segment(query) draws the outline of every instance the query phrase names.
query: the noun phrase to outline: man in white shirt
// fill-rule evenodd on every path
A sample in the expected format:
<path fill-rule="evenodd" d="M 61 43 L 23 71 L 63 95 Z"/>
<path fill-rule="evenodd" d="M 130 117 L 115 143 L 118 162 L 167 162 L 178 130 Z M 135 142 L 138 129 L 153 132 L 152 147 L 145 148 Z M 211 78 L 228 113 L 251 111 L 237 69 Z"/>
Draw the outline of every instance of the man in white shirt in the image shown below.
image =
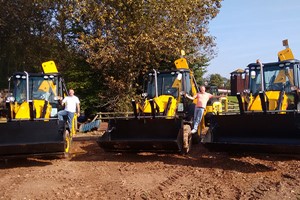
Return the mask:
<path fill-rule="evenodd" d="M 62 101 L 62 105 L 65 105 L 65 109 L 58 112 L 58 119 L 60 120 L 64 120 L 64 116 L 68 116 L 67 117 L 69 123 L 69 127 L 71 131 L 72 127 L 72 121 L 75 113 L 77 113 L 77 116 L 81 115 L 80 114 L 80 102 L 78 97 L 74 95 L 74 91 L 75 90 L 71 89 L 69 91 L 69 96 L 66 96 Z"/>

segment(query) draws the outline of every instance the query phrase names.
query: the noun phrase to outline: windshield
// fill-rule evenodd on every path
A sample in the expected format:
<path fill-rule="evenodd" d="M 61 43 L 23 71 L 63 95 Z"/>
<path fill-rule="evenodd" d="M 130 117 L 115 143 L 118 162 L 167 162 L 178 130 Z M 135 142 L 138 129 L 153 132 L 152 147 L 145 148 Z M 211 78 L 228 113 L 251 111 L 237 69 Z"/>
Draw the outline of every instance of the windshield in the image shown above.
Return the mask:
<path fill-rule="evenodd" d="M 264 77 L 263 75 L 264 83 L 264 89 L 267 91 L 281 91 L 283 88 L 286 92 L 290 92 L 290 86 L 294 86 L 294 82 L 293 65 L 289 63 L 288 64 L 270 65 L 267 66 L 263 68 L 264 72 Z M 262 90 L 261 85 L 261 77 L 260 68 L 258 67 L 251 67 L 250 70 L 250 74 L 252 74 L 250 80 L 250 86 L 251 92 L 255 94 L 256 93 Z"/>
<path fill-rule="evenodd" d="M 173 95 L 175 98 L 177 93 L 177 88 L 172 88 L 172 86 L 177 76 L 177 73 L 173 72 L 169 73 L 161 73 L 163 74 L 158 73 L 157 76 L 157 84 L 158 96 L 163 95 Z M 154 74 L 149 74 L 148 80 L 148 84 L 147 88 L 148 98 L 154 98 L 155 96 L 155 79 Z"/>
<path fill-rule="evenodd" d="M 25 101 L 26 101 L 26 76 L 18 76 L 14 79 L 13 84 L 14 88 L 13 89 L 13 95 L 14 97 L 16 102 L 21 103 Z"/>
<path fill-rule="evenodd" d="M 30 77 L 29 86 L 29 92 L 30 96 L 29 98 L 33 100 L 46 100 L 50 102 L 51 103 L 55 102 L 54 99 L 55 96 L 57 96 L 57 89 L 56 85 L 57 81 L 57 77 L 52 77 L 44 76 L 42 77 Z"/>
<path fill-rule="evenodd" d="M 29 77 L 29 95 L 28 99 L 31 100 L 46 100 L 50 102 L 50 103 L 54 103 L 55 102 L 54 97 L 57 96 L 57 89 L 56 85 L 57 85 L 58 78 L 53 76 L 49 76 L 45 75 L 46 76 L 39 76 L 37 77 L 33 76 Z M 13 95 L 18 103 L 22 103 L 22 102 L 26 101 L 26 91 L 27 93 L 26 84 L 26 76 L 15 75 L 13 82 L 14 89 L 13 87 Z"/>

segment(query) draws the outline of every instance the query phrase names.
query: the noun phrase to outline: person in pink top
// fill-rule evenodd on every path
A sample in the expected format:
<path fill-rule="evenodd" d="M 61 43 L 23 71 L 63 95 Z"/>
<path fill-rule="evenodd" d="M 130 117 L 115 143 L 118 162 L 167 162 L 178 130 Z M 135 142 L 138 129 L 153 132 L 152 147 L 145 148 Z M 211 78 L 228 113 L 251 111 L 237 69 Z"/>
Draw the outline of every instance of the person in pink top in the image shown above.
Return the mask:
<path fill-rule="evenodd" d="M 194 125 L 192 130 L 191 133 L 196 133 L 197 131 L 198 126 L 203 116 L 208 100 L 213 97 L 213 95 L 209 93 L 205 92 L 205 86 L 200 86 L 200 92 L 194 95 L 193 97 L 188 94 L 185 94 L 186 97 L 192 100 L 196 99 L 197 97 L 197 102 L 194 113 Z"/>

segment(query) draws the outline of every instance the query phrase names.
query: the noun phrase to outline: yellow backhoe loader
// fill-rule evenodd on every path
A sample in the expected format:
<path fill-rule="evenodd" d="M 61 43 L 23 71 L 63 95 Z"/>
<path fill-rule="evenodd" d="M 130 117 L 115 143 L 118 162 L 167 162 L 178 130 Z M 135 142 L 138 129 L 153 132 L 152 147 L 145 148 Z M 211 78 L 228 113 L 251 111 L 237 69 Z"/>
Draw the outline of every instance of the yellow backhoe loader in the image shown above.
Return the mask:
<path fill-rule="evenodd" d="M 117 117 L 110 120 L 108 129 L 103 136 L 98 139 L 99 146 L 108 151 L 168 151 L 183 152 L 187 153 L 191 147 L 192 141 L 199 142 L 199 134 L 191 134 L 192 121 L 195 104 L 191 101 L 185 98 L 184 94 L 188 93 L 192 95 L 197 93 L 198 89 L 192 72 L 189 68 L 185 57 L 175 61 L 176 69 L 168 71 L 158 71 L 154 70 L 149 73 L 146 79 L 146 83 L 147 87 L 145 91 L 142 95 L 145 98 L 143 102 L 132 101 L 133 115 L 126 117 Z"/>
<path fill-rule="evenodd" d="M 279 62 L 263 63 L 259 62 L 248 64 L 247 71 L 249 76 L 249 88 L 242 94 L 237 94 L 240 111 L 238 114 L 234 113 L 222 113 L 211 117 L 210 126 L 208 133 L 202 142 L 208 148 L 212 150 L 241 150 L 259 152 L 300 153 L 300 115 L 299 111 L 300 105 L 299 97 L 300 85 L 300 64 L 299 60 L 294 59 L 291 49 L 287 48 L 278 53 Z"/>
<path fill-rule="evenodd" d="M 0 156 L 23 156 L 34 155 L 57 154 L 64 154 L 69 152 L 72 135 L 76 133 L 75 125 L 76 123 L 76 117 L 74 117 L 72 130 L 69 130 L 64 122 L 58 120 L 57 115 L 60 105 L 58 100 L 58 96 L 65 96 L 67 92 L 64 82 L 53 61 L 49 61 L 42 64 L 43 73 L 39 73 L 17 72 L 12 75 L 9 80 L 9 90 L 10 94 L 6 100 L 5 118 L 1 118 L 0 125 Z"/>

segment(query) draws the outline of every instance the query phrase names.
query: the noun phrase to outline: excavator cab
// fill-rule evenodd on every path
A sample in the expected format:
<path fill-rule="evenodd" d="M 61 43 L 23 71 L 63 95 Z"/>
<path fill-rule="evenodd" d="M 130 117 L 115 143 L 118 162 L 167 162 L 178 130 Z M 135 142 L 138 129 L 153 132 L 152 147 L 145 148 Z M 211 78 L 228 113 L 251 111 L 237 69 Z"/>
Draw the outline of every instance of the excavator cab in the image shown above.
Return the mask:
<path fill-rule="evenodd" d="M 52 76 L 46 75 L 42 76 L 39 74 L 33 75 L 35 74 L 28 74 L 28 82 L 26 78 L 27 74 L 23 72 L 20 72 L 13 75 L 10 80 L 12 88 L 11 87 L 12 94 L 8 99 L 13 102 L 16 107 L 21 106 L 25 102 L 30 103 L 28 102 L 33 102 L 36 106 L 35 109 L 39 109 L 34 113 L 38 119 L 41 117 L 41 110 L 37 105 L 42 106 L 46 100 L 48 102 L 49 106 L 53 106 L 56 107 L 57 101 L 58 100 L 54 98 L 57 96 L 57 91 L 56 86 L 58 82 L 59 76 L 50 75 Z M 24 118 L 30 118 L 29 114 L 31 114 L 24 109 L 24 113 L 21 113 L 21 110 L 15 110 L 15 119 L 23 119 L 19 116 L 24 116 Z M 57 112 L 57 108 L 53 108 L 51 107 L 52 115 L 53 117 Z M 47 113 L 48 117 L 50 116 L 50 113 Z"/>
<path fill-rule="evenodd" d="M 155 97 L 157 96 L 166 95 L 170 95 L 177 99 L 179 95 L 179 87 L 173 86 L 175 87 L 172 87 L 174 82 L 176 78 L 179 80 L 181 79 L 182 75 L 180 72 L 174 72 L 176 71 L 172 72 L 162 73 L 161 72 L 157 74 L 157 87 L 155 86 L 156 82 L 155 76 L 154 73 L 150 73 L 148 74 L 147 87 L 147 94 L 146 98 L 150 99 Z"/>
<path fill-rule="evenodd" d="M 250 102 L 248 102 L 248 108 L 244 107 L 248 110 L 257 111 L 277 110 L 288 110 L 295 109 L 295 100 L 297 100 L 297 88 L 299 88 L 299 84 L 295 76 L 298 72 L 299 61 L 295 60 L 290 61 L 283 61 L 275 63 L 268 63 L 263 65 L 263 76 L 261 75 L 261 71 L 259 66 L 255 63 L 249 65 L 248 68 L 250 73 L 249 88 L 249 93 L 245 95 L 247 95 Z M 265 99 L 260 99 L 260 93 L 264 93 Z M 262 108 L 261 103 L 265 104 Z M 265 110 L 264 107 L 266 106 Z"/>
<path fill-rule="evenodd" d="M 49 73 L 50 72 L 39 73 L 17 72 L 12 75 L 9 80 L 9 95 L 6 101 L 6 114 L 5 119 L 1 118 L 2 120 L 0 124 L 0 156 L 25 156 L 34 155 L 57 154 L 64 154 L 69 152 L 70 145 L 72 137 L 76 129 L 68 130 L 66 124 L 62 121 L 58 121 L 57 113 L 61 106 L 58 100 L 58 96 L 63 96 L 67 94 L 63 79 L 60 74 L 56 71 Z M 53 61 L 50 62 L 53 66 Z"/>

